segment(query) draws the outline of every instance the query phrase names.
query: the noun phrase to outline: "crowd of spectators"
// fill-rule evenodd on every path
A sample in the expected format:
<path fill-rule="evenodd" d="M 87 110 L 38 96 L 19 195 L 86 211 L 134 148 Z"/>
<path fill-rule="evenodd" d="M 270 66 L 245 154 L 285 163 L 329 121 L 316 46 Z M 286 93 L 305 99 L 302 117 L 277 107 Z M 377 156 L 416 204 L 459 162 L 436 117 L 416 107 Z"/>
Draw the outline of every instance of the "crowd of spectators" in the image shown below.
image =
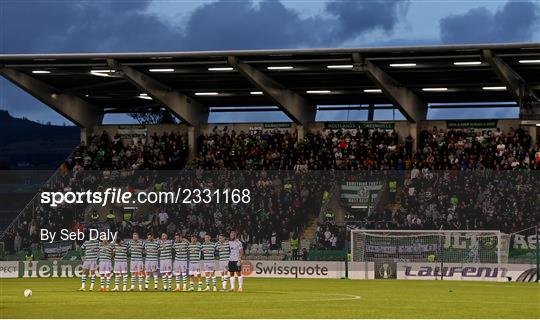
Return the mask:
<path fill-rule="evenodd" d="M 512 170 L 529 172 L 540 168 L 540 150 L 527 132 L 520 128 L 504 133 L 500 130 L 443 130 L 435 128 L 420 132 L 417 152 L 413 153 L 413 137 L 399 137 L 395 131 L 381 129 L 308 131 L 300 142 L 295 131 L 285 130 L 238 132 L 231 130 L 217 130 L 197 137 L 198 153 L 188 162 L 187 136 L 180 134 L 168 133 L 123 139 L 118 135 L 111 137 L 106 132 L 89 137 L 88 142 L 79 146 L 61 167 L 58 176 L 44 190 L 86 190 L 102 182 L 91 176 L 81 179 L 75 177 L 81 172 L 98 170 L 103 177 L 118 177 L 119 172 L 136 172 L 156 170 L 175 170 L 183 174 L 169 179 L 141 178 L 132 183 L 124 182 L 122 186 L 135 189 L 148 188 L 150 180 L 165 190 L 182 187 L 186 177 L 204 169 L 217 173 L 210 179 L 198 180 L 198 187 L 230 188 L 239 184 L 236 177 L 222 173 L 237 170 L 250 170 L 257 173 L 256 180 L 240 181 L 253 192 L 252 198 L 258 200 L 249 204 L 225 205 L 214 203 L 192 206 L 164 205 L 158 209 L 147 210 L 128 221 L 104 221 L 124 238 L 133 232 L 160 232 L 205 235 L 235 229 L 240 231 L 241 239 L 246 243 L 256 243 L 274 247 L 286 239 L 298 239 L 310 216 L 319 212 L 322 192 L 329 190 L 316 179 L 303 179 L 308 172 L 343 170 L 406 170 L 395 200 L 399 205 L 395 211 L 388 208 L 376 210 L 355 223 L 355 227 L 377 229 L 499 229 L 507 233 L 538 222 L 537 180 L 533 174 L 506 174 Z M 39 246 L 38 232 L 41 227 L 56 231 L 62 228 L 77 229 L 91 226 L 99 221 L 88 221 L 84 208 L 45 208 L 39 204 L 21 216 L 17 224 L 4 237 L 8 249 Z M 315 247 L 328 249 L 343 248 L 348 237 L 344 228 L 329 223 L 319 226 Z M 496 170 L 498 177 L 473 174 L 484 169 Z M 287 170 L 284 176 L 266 176 L 273 170 Z"/>
<path fill-rule="evenodd" d="M 216 169 L 231 169 L 242 170 L 246 169 L 263 170 L 293 170 L 297 171 L 320 170 L 352 170 L 405 169 L 404 162 L 410 155 L 412 151 L 412 138 L 407 136 L 405 143 L 400 143 L 396 132 L 392 130 L 372 129 L 350 131 L 346 130 L 331 130 L 307 132 L 302 140 L 298 140 L 297 133 L 274 131 L 255 132 L 215 131 L 209 134 L 201 135 L 198 140 L 199 152 L 192 164 L 192 168 L 211 170 Z"/>
<path fill-rule="evenodd" d="M 120 135 L 116 134 L 111 138 L 107 132 L 103 131 L 102 135 L 91 135 L 88 139 L 88 143 L 79 145 L 72 154 L 65 162 L 62 169 L 77 171 L 84 170 L 156 170 L 179 169 L 184 167 L 187 160 L 188 153 L 187 138 L 185 135 L 165 132 L 161 135 L 154 134 L 148 137 L 133 137 L 131 142 L 125 142 Z"/>

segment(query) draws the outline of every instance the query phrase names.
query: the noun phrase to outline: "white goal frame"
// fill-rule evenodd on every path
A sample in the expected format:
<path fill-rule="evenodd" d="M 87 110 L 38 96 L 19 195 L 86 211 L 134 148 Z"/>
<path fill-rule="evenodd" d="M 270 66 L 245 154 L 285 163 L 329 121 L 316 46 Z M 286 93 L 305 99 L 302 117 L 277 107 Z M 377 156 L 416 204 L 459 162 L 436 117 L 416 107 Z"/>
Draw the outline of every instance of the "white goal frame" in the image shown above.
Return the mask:
<path fill-rule="evenodd" d="M 457 233 L 462 234 L 482 234 L 491 233 L 497 237 L 497 264 L 506 263 L 508 258 L 506 256 L 506 261 L 502 262 L 502 241 L 503 237 L 508 235 L 498 230 L 386 230 L 364 229 L 351 229 L 350 247 L 351 261 L 356 261 L 354 255 L 356 250 L 355 249 L 356 242 L 355 241 L 355 234 L 369 234 L 381 236 L 388 235 L 392 235 L 397 236 L 407 234 L 406 236 L 412 236 L 412 234 L 425 235 L 435 235 L 446 236 L 447 233 L 453 234 Z"/>

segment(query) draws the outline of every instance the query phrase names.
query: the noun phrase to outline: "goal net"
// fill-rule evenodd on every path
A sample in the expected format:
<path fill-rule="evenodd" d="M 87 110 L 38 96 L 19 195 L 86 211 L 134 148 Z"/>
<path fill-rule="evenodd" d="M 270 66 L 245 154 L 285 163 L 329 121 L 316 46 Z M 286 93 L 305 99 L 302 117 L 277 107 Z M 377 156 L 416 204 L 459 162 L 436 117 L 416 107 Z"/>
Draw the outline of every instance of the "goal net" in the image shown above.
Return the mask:
<path fill-rule="evenodd" d="M 508 263 L 509 241 L 509 236 L 498 231 L 470 231 L 444 230 L 424 231 L 402 230 L 351 230 L 351 261 L 375 262 L 375 269 L 380 264 L 382 269 L 389 269 L 387 273 L 391 273 L 391 266 L 397 263 L 426 263 L 453 264 L 457 263 L 464 264 L 504 264 Z M 391 278 L 393 274 L 387 274 L 382 276 Z"/>

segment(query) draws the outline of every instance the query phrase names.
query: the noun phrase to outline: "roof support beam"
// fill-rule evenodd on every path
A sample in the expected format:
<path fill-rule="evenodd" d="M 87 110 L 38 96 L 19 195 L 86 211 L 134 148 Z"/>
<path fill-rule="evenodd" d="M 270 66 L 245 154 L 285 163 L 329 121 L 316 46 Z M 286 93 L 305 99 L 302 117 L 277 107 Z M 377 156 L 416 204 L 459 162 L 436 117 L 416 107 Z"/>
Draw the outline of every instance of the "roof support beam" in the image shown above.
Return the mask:
<path fill-rule="evenodd" d="M 10 81 L 59 113 L 71 121 L 78 126 L 84 128 L 89 128 L 102 123 L 103 117 L 103 113 L 100 108 L 83 99 L 76 96 L 63 93 L 56 88 L 42 81 L 17 70 L 9 68 L 0 68 L 0 74 Z"/>
<path fill-rule="evenodd" d="M 533 92 L 532 88 L 529 88 L 525 80 L 501 58 L 495 54 L 489 49 L 484 49 L 483 51 L 484 59 L 488 62 L 492 69 L 503 84 L 507 87 L 507 91 L 520 106 L 520 117 L 523 119 L 540 119 L 540 100 Z"/>
<path fill-rule="evenodd" d="M 248 64 L 239 60 L 234 56 L 229 56 L 228 59 L 229 64 L 239 71 L 242 75 L 254 85 L 264 92 L 266 96 L 273 100 L 288 117 L 293 121 L 298 124 L 304 125 L 315 121 L 316 108 L 308 101 L 303 97 L 295 92 L 285 87 L 267 75 Z"/>
<path fill-rule="evenodd" d="M 362 71 L 381 89 L 400 110 L 407 120 L 415 123 L 426 119 L 427 113 L 427 104 L 412 91 L 401 84 L 393 78 L 387 73 L 372 62 L 365 60 L 357 52 L 352 55 L 355 66 L 352 70 Z"/>
<path fill-rule="evenodd" d="M 209 111 L 207 107 L 201 103 L 175 90 L 145 74 L 136 70 L 130 66 L 120 65 L 120 67 L 123 72 L 125 78 L 131 82 L 141 90 L 166 107 L 184 122 L 191 126 L 196 126 L 203 123 L 207 123 L 209 114 Z"/>

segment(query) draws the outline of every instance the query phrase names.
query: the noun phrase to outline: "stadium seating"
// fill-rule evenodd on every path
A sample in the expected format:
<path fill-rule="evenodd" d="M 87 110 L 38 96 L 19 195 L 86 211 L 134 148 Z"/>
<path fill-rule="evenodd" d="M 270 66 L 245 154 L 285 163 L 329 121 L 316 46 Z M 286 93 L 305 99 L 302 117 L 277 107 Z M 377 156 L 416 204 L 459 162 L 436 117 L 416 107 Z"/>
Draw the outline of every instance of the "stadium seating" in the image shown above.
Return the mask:
<path fill-rule="evenodd" d="M 356 222 L 348 227 L 403 229 L 474 229 L 491 228 L 509 231 L 533 223 L 537 217 L 532 186 L 538 186 L 533 177 L 511 176 L 513 182 L 530 186 L 529 190 L 515 195 L 516 206 L 522 214 L 517 218 L 512 215 L 508 202 L 499 204 L 509 214 L 491 219 L 487 208 L 483 207 L 471 218 L 472 198 L 457 205 L 450 203 L 451 198 L 460 192 L 458 182 L 451 188 L 444 188 L 448 178 L 437 170 L 468 172 L 489 169 L 499 171 L 522 170 L 536 170 L 540 168 L 540 153 L 538 147 L 531 144 L 531 137 L 520 128 L 506 132 L 486 130 L 482 132 L 469 130 L 442 130 L 435 128 L 420 132 L 417 152 L 413 153 L 411 147 L 394 130 L 330 130 L 307 132 L 301 141 L 294 132 L 267 131 L 259 132 L 215 131 L 198 136 L 198 153 L 189 161 L 188 149 L 185 136 L 177 134 L 152 135 L 145 139 L 135 139 L 125 143 L 118 135 L 111 137 L 105 132 L 90 137 L 87 144 L 80 145 L 61 166 L 57 175 L 45 188 L 52 190 L 84 190 L 88 183 L 74 178 L 79 172 L 97 170 L 108 177 L 120 171 L 197 169 L 212 170 L 281 170 L 299 173 L 296 177 L 278 179 L 276 188 L 268 187 L 277 182 L 262 178 L 257 183 L 256 196 L 266 203 L 264 212 L 253 213 L 252 208 L 240 206 L 233 211 L 223 208 L 208 206 L 202 215 L 189 209 L 185 210 L 169 205 L 161 207 L 170 215 L 166 225 L 159 225 L 155 212 L 149 212 L 138 221 L 106 221 L 103 214 L 97 221 L 90 221 L 88 211 L 81 207 L 70 210 L 60 207 L 46 211 L 39 204 L 30 212 L 23 212 L 15 224 L 4 235 L 7 251 L 13 251 L 15 239 L 22 242 L 22 248 L 39 246 L 36 230 L 43 227 L 55 230 L 63 228 L 75 228 L 80 221 L 84 228 L 98 222 L 120 231 L 123 237 L 135 230 L 142 232 L 180 232 L 186 235 L 204 230 L 213 234 L 225 230 L 238 229 L 253 255 L 272 255 L 283 256 L 281 241 L 288 241 L 293 233 L 297 238 L 306 224 L 319 214 L 323 190 L 315 181 L 310 184 L 301 182 L 301 173 L 322 170 L 392 170 L 403 171 L 405 177 L 397 194 L 396 205 L 383 211 L 376 211 L 364 221 Z M 311 247 L 319 249 L 343 249 L 348 238 L 347 228 L 332 221 L 320 226 Z M 480 184 L 479 180 L 470 179 L 467 183 L 474 184 L 475 191 L 489 197 L 490 193 L 503 187 L 494 182 Z M 430 199 L 423 199 L 419 194 L 432 193 L 435 188 L 438 192 Z M 273 236 L 277 238 L 277 247 L 265 248 Z M 179 180 L 168 181 L 168 188 L 179 186 Z M 447 199 L 443 205 L 435 204 L 433 199 Z M 302 196 L 302 188 L 308 190 L 309 198 Z M 217 211 L 222 215 L 218 220 L 212 213 Z M 222 176 L 216 183 L 227 183 Z M 239 213 L 244 219 L 234 219 Z M 275 189 L 287 192 L 276 193 Z"/>

